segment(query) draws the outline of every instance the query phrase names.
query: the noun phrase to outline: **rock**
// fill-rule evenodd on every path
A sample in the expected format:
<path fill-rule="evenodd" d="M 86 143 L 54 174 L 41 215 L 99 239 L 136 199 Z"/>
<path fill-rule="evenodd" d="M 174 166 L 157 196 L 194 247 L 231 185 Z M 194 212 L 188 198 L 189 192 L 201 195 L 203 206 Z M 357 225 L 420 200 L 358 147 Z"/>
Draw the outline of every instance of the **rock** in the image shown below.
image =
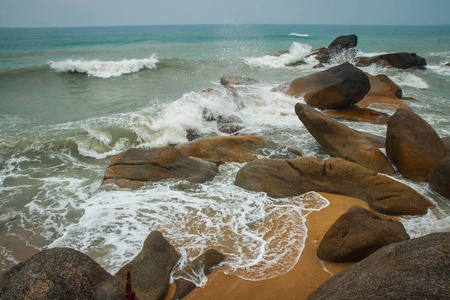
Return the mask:
<path fill-rule="evenodd" d="M 147 149 L 142 149 L 132 148 L 115 156 L 111 161 L 105 173 L 102 185 L 113 183 L 122 188 L 140 188 L 148 182 L 155 182 L 163 180 L 186 180 L 193 183 L 200 183 L 212 180 L 215 176 L 219 174 L 217 164 L 205 161 L 199 159 L 186 157 L 173 147 L 168 146 L 159 148 Z"/>
<path fill-rule="evenodd" d="M 235 105 L 237 110 L 239 110 L 245 107 L 242 99 L 234 87 L 230 85 L 226 85 L 228 86 L 224 86 L 226 93 L 221 92 L 217 90 L 210 88 L 202 90 L 201 93 L 203 93 L 215 96 L 217 98 L 213 98 L 210 100 L 224 99 L 232 101 Z M 203 120 L 208 121 L 215 121 L 221 117 L 220 112 L 215 111 L 214 109 L 212 110 L 208 107 L 203 107 Z"/>
<path fill-rule="evenodd" d="M 169 290 L 170 273 L 179 260 L 181 256 L 175 249 L 163 236 L 159 231 L 153 231 L 148 236 L 145 241 L 142 249 L 138 255 L 130 262 L 123 267 L 114 276 L 122 282 L 126 282 L 126 273 L 130 270 L 132 277 L 132 284 L 133 290 L 141 300 L 163 299 Z"/>
<path fill-rule="evenodd" d="M 245 106 L 242 99 L 235 88 L 234 87 L 230 85 L 223 86 L 227 91 L 229 95 L 233 98 L 234 102 L 236 105 L 238 109 L 243 109 Z"/>
<path fill-rule="evenodd" d="M 203 274 L 206 276 L 208 276 L 214 268 L 215 268 L 227 258 L 222 254 L 216 250 L 212 249 L 208 249 L 208 250 L 192 262 L 192 265 L 185 269 L 183 273 L 187 274 L 187 277 L 194 277 L 198 274 Z M 172 300 L 181 299 L 187 295 L 197 287 L 195 283 L 191 281 L 187 280 L 183 278 L 175 279 L 176 290 Z"/>
<path fill-rule="evenodd" d="M 447 150 L 446 154 L 441 162 L 438 167 L 431 171 L 428 178 L 429 186 L 434 190 L 440 194 L 450 200 L 450 150 Z"/>
<path fill-rule="evenodd" d="M 450 148 L 450 135 L 449 137 L 445 137 L 441 139 L 449 150 Z"/>
<path fill-rule="evenodd" d="M 353 206 L 334 223 L 324 236 L 318 248 L 317 253 L 318 258 L 327 261 L 339 263 L 356 262 L 361 260 L 370 255 L 384 246 L 394 243 L 410 239 L 403 226 L 400 222 L 386 219 L 374 212 L 365 209 L 359 206 Z"/>
<path fill-rule="evenodd" d="M 316 60 L 323 64 L 324 63 L 328 63 L 330 60 L 330 54 L 327 48 L 319 48 L 312 51 L 311 52 L 311 53 L 306 56 L 304 57 L 306 58 L 310 58 L 308 57 L 314 56 Z"/>
<path fill-rule="evenodd" d="M 261 137 L 249 135 L 247 136 L 219 137 L 212 137 L 178 145 L 176 147 L 183 155 L 206 159 L 219 161 L 220 163 L 231 162 L 237 162 L 242 163 L 251 161 L 257 159 L 257 154 L 263 154 L 263 150 L 268 149 L 274 149 L 279 148 L 275 143 L 268 141 Z"/>
<path fill-rule="evenodd" d="M 241 131 L 244 128 L 240 125 L 242 124 L 242 120 L 236 116 L 232 115 L 227 117 L 222 117 L 217 120 L 218 130 L 224 133 L 231 134 Z"/>
<path fill-rule="evenodd" d="M 321 63 L 314 65 L 313 68 L 324 68 L 325 66 Z"/>
<path fill-rule="evenodd" d="M 389 245 L 381 249 L 360 262 L 342 271 L 323 284 L 306 299 L 310 300 L 359 299 L 409 299 L 413 300 L 432 299 L 446 299 L 450 293 L 450 232 L 432 234 L 419 238 Z"/>
<path fill-rule="evenodd" d="M 369 133 L 359 131 L 360 135 L 361 134 L 369 140 L 375 147 L 380 148 L 384 148 L 385 146 L 385 141 L 386 141 L 385 137 Z"/>
<path fill-rule="evenodd" d="M 47 250 L 42 251 L 7 271 L 0 276 L 0 299 L 111 299 L 115 299 L 122 300 L 125 292 L 125 281 L 121 282 L 117 280 L 87 255 L 72 249 L 66 248 L 52 248 Z"/>
<path fill-rule="evenodd" d="M 450 63 L 448 63 L 446 64 L 444 65 L 450 67 Z"/>
<path fill-rule="evenodd" d="M 381 66 L 388 66 L 403 69 L 416 68 L 420 69 L 424 69 L 427 64 L 425 59 L 413 53 L 399 52 L 401 53 L 396 53 L 386 54 L 370 57 L 361 57 L 357 58 L 356 62 L 356 66 L 361 67 L 365 67 L 369 66 L 373 64 L 377 64 Z"/>
<path fill-rule="evenodd" d="M 410 110 L 398 109 L 395 114 L 390 117 L 387 128 L 386 141 L 386 153 L 391 162 L 405 178 L 416 181 L 421 181 L 426 182 L 430 172 L 439 166 L 445 154 L 447 148 L 433 128 L 424 120 L 419 116 Z"/>
<path fill-rule="evenodd" d="M 239 77 L 225 76 L 221 78 L 220 81 L 223 86 L 232 85 L 246 85 L 257 84 L 258 82 L 257 80 L 246 77 Z"/>
<path fill-rule="evenodd" d="M 340 157 L 359 164 L 376 172 L 392 175 L 396 173 L 385 155 L 362 135 L 343 124 L 338 122 L 308 106 L 303 104 L 297 103 L 295 107 L 295 112 L 310 133 L 329 155 L 336 157 Z"/>
<path fill-rule="evenodd" d="M 346 36 L 340 36 L 335 39 L 328 47 L 328 51 L 332 53 L 335 52 L 340 52 L 343 50 L 354 48 L 357 46 L 357 36 L 355 35 L 348 35 Z"/>
<path fill-rule="evenodd" d="M 305 102 L 311 106 L 321 108 L 337 108 L 344 107 L 355 104 L 362 99 L 370 89 L 370 84 L 367 75 L 349 63 L 345 63 L 320 72 L 315 73 L 296 79 L 291 82 L 278 87 L 275 91 L 279 91 L 294 97 L 304 97 Z"/>
<path fill-rule="evenodd" d="M 370 108 L 376 110 L 382 109 L 383 110 L 390 110 L 395 111 L 399 108 L 410 109 L 408 105 L 399 99 L 402 94 L 402 90 L 393 82 L 385 75 L 381 75 L 373 76 L 367 73 L 366 74 L 369 79 L 371 88 L 364 98 L 356 104 L 358 107 L 365 108 Z"/>
<path fill-rule="evenodd" d="M 347 107 L 336 109 L 327 109 L 323 111 L 323 114 L 334 118 L 347 120 L 354 121 L 364 122 L 374 124 L 383 125 L 387 125 L 389 115 L 385 113 L 366 108 L 362 108 L 354 106 Z"/>
<path fill-rule="evenodd" d="M 203 135 L 196 129 L 187 129 L 186 132 L 186 137 L 188 141 L 192 141 L 202 137 Z"/>
<path fill-rule="evenodd" d="M 280 57 L 281 55 L 288 54 L 291 52 L 289 50 L 279 50 L 281 51 L 273 52 L 266 55 L 271 56 Z"/>
<path fill-rule="evenodd" d="M 396 215 L 421 215 L 426 213 L 431 204 L 422 196 L 406 185 L 351 162 L 338 158 L 329 159 L 323 163 L 313 157 L 303 157 L 292 159 L 260 159 L 248 163 L 239 170 L 234 183 L 238 186 L 251 191 L 267 193 L 271 197 L 288 197 L 301 195 L 310 191 L 323 192 L 344 195 L 360 199 L 368 203 L 372 209 L 383 214 Z"/>

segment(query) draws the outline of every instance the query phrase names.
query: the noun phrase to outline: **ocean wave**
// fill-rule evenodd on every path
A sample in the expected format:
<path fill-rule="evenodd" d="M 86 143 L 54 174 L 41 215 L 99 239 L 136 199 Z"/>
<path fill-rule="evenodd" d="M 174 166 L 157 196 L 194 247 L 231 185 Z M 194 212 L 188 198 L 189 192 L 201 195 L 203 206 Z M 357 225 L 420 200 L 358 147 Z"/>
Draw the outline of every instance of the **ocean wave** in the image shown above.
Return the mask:
<path fill-rule="evenodd" d="M 118 77 L 125 74 L 135 73 L 143 69 L 155 69 L 158 62 L 155 56 L 155 53 L 148 58 L 144 59 L 125 59 L 121 61 L 103 61 L 97 60 L 87 61 L 77 60 L 73 61 L 72 59 L 54 62 L 52 61 L 49 62 L 50 67 L 58 72 L 65 72 L 63 73 L 73 72 L 86 74 L 93 77 L 107 78 L 114 77 Z"/>
<path fill-rule="evenodd" d="M 300 61 L 307 63 L 305 58 L 312 50 L 311 45 L 294 42 L 291 46 L 288 52 L 279 56 L 266 55 L 262 57 L 256 57 L 246 58 L 245 61 L 248 64 L 252 66 L 264 67 L 275 68 L 279 68 L 288 66 L 296 63 Z M 312 61 L 316 62 L 314 58 L 312 56 Z"/>
<path fill-rule="evenodd" d="M 289 36 L 305 37 L 309 37 L 309 34 L 304 34 L 294 33 L 290 33 Z"/>
<path fill-rule="evenodd" d="M 430 87 L 429 86 L 425 80 L 413 74 L 405 72 L 403 72 L 390 78 L 398 85 L 402 87 L 405 86 L 421 89 L 427 89 Z"/>

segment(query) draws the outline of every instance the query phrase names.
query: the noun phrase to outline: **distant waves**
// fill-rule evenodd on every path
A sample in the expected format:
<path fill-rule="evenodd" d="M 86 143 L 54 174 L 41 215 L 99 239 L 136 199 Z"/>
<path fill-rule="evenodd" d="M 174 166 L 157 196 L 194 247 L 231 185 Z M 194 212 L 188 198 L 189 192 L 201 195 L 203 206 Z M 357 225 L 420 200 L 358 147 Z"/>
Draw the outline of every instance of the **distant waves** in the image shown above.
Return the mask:
<path fill-rule="evenodd" d="M 158 62 L 154 54 L 147 59 L 126 59 L 119 61 L 104 61 L 96 60 L 86 61 L 69 59 L 64 61 L 59 61 L 55 62 L 51 61 L 49 63 L 50 67 L 58 72 L 62 72 L 66 73 L 70 72 L 81 73 L 94 77 L 107 78 L 114 77 L 118 77 L 125 74 L 135 73 L 143 69 L 155 69 Z"/>
<path fill-rule="evenodd" d="M 293 33 L 288 34 L 291 36 L 304 37 L 309 37 L 309 34 L 305 34 Z"/>

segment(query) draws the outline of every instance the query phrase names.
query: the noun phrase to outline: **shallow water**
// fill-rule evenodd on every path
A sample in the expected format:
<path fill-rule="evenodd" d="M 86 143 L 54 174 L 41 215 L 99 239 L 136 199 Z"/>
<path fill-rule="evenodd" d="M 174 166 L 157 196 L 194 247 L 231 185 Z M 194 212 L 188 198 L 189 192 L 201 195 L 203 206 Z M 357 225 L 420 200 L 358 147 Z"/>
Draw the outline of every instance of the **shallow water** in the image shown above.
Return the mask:
<path fill-rule="evenodd" d="M 256 134 L 298 150 L 305 156 L 328 157 L 295 116 L 294 105 L 302 100 L 271 92 L 272 87 L 316 71 L 314 59 L 304 59 L 311 49 L 327 46 L 336 36 L 357 33 L 359 56 L 400 51 L 415 52 L 428 60 L 428 70 L 398 70 L 373 67 L 361 68 L 372 75 L 386 74 L 402 88 L 404 95 L 418 98 L 419 102 L 407 101 L 413 110 L 433 126 L 441 137 L 450 136 L 449 67 L 443 66 L 450 61 L 450 26 L 403 26 L 203 25 L 199 26 L 161 26 L 33 29 L 0 29 L 0 272 L 4 271 L 18 262 L 30 248 L 39 250 L 47 247 L 64 246 L 75 248 L 91 256 L 113 274 L 137 254 L 150 231 L 161 230 L 165 236 L 189 261 L 210 245 L 226 253 L 230 258 L 224 269 L 228 272 L 254 281 L 283 274 L 291 268 L 301 253 L 306 235 L 304 220 L 308 213 L 326 206 L 327 201 L 314 193 L 299 198 L 273 199 L 262 193 L 248 192 L 233 185 L 234 177 L 241 164 L 232 163 L 221 166 L 221 175 L 204 185 L 170 182 L 150 184 L 143 190 L 134 191 L 99 188 L 104 172 L 112 156 L 131 147 L 155 147 L 186 142 L 186 130 L 195 128 L 205 136 L 223 135 L 215 122 L 207 122 L 201 117 L 205 109 L 216 115 L 236 115 L 243 120 L 243 134 Z M 424 217 L 405 218 L 404 223 L 411 236 L 420 236 L 432 231 L 450 229 L 450 202 L 423 185 L 397 177 L 436 204 L 437 208 Z M 220 78 L 225 75 L 250 77 L 258 80 L 260 84 L 236 87 L 246 107 L 240 109 L 220 85 Z M 343 122 L 353 128 L 385 136 L 386 126 L 348 122 Z M 285 219 L 284 226 L 269 238 L 266 233 L 272 230 L 270 221 L 274 218 Z M 280 57 L 269 57 L 264 54 L 290 48 L 291 54 Z M 212 87 L 220 91 L 220 95 L 201 93 L 203 89 Z M 296 67 L 285 67 L 286 64 L 303 58 L 305 63 Z M 277 240 L 288 229 L 291 239 Z"/>

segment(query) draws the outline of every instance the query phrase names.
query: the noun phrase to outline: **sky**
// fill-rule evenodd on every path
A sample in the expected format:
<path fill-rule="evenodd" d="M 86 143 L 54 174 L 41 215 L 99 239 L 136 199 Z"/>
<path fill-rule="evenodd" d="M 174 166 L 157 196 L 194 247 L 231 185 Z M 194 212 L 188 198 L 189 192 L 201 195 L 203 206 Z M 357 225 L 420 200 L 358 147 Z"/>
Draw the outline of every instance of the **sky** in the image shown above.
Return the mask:
<path fill-rule="evenodd" d="M 189 24 L 326 24 L 349 25 L 446 25 L 450 24 L 450 0 L 276 0 L 170 0 L 0 0 L 0 27 L 62 27 L 85 26 L 148 25 Z"/>

